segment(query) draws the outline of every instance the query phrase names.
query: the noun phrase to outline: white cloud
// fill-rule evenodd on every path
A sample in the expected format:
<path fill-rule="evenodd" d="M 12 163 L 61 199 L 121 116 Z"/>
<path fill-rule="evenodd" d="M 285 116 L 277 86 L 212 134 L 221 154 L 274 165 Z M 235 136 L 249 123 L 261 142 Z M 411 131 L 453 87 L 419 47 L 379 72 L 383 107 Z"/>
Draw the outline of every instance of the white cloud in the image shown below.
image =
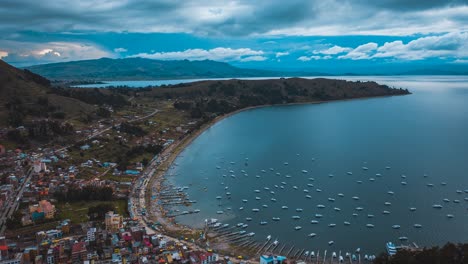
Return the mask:
<path fill-rule="evenodd" d="M 364 44 L 357 47 L 349 52 L 345 55 L 342 55 L 337 58 L 341 59 L 347 59 L 358 60 L 367 59 L 371 58 L 373 52 L 378 48 L 378 44 L 373 42 L 369 42 L 369 43 Z"/>
<path fill-rule="evenodd" d="M 289 52 L 278 52 L 274 55 L 276 55 L 276 58 L 283 57 L 281 56 L 286 56 L 290 54 Z"/>
<path fill-rule="evenodd" d="M 337 55 L 336 54 L 347 52 L 352 50 L 352 49 L 347 47 L 343 47 L 335 45 L 336 46 L 331 47 L 327 49 L 319 50 L 314 50 L 313 53 L 316 54 Z"/>
<path fill-rule="evenodd" d="M 4 60 L 17 66 L 22 66 L 43 63 L 59 62 L 75 60 L 94 59 L 105 57 L 112 57 L 112 54 L 94 45 L 84 43 L 72 42 L 57 42 L 37 43 L 10 41 L 0 41 L 0 45 L 6 50 L 4 52 L 6 56 L 2 56 Z"/>
<path fill-rule="evenodd" d="M 0 59 L 2 59 L 4 57 L 8 56 L 8 52 L 0 50 Z"/>
<path fill-rule="evenodd" d="M 297 59 L 297 60 L 302 61 L 318 60 L 323 59 L 329 59 L 324 57 L 319 56 L 315 56 L 315 55 L 313 56 L 302 56 Z"/>
<path fill-rule="evenodd" d="M 249 48 L 242 48 L 236 49 L 219 47 L 208 50 L 200 49 L 188 49 L 184 51 L 168 52 L 145 53 L 141 53 L 129 56 L 130 57 L 139 57 L 152 59 L 165 60 L 181 60 L 185 59 L 190 60 L 204 60 L 206 59 L 220 61 L 243 61 L 262 60 L 267 59 L 262 56 L 264 52 L 260 50 L 253 50 Z M 249 57 L 253 57 L 249 59 Z"/>
<path fill-rule="evenodd" d="M 257 56 L 250 56 L 240 59 L 241 62 L 260 61 L 264 61 L 268 59 L 267 57 L 263 56 L 255 55 Z"/>
<path fill-rule="evenodd" d="M 119 53 L 127 52 L 128 50 L 126 48 L 118 47 L 120 48 L 116 48 L 115 47 L 114 52 Z"/>

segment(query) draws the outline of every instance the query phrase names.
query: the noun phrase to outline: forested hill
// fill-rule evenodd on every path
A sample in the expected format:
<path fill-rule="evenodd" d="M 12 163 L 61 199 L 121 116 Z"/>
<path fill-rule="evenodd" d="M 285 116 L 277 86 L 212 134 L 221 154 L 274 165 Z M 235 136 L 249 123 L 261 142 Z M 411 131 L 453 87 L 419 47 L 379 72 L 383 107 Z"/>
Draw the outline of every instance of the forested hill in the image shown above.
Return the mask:
<path fill-rule="evenodd" d="M 293 103 L 326 101 L 383 96 L 402 95 L 411 94 L 405 89 L 393 88 L 373 82 L 365 82 L 318 78 L 314 79 L 292 78 L 280 78 L 278 79 L 256 80 L 243 80 L 203 81 L 170 86 L 144 89 L 139 91 L 137 96 L 143 96 L 156 99 L 162 98 L 175 100 L 174 106 L 179 109 L 190 111 L 191 115 L 195 118 L 212 114 L 222 114 L 246 107 L 263 105 Z"/>
<path fill-rule="evenodd" d="M 136 80 L 163 79 L 218 78 L 276 76 L 281 76 L 281 73 L 272 71 L 245 69 L 235 67 L 227 63 L 208 60 L 197 61 L 181 60 L 166 61 L 141 58 L 132 58 L 118 59 L 100 58 L 102 59 L 76 61 L 38 65 L 27 67 L 28 70 L 46 77 L 52 80 Z"/>

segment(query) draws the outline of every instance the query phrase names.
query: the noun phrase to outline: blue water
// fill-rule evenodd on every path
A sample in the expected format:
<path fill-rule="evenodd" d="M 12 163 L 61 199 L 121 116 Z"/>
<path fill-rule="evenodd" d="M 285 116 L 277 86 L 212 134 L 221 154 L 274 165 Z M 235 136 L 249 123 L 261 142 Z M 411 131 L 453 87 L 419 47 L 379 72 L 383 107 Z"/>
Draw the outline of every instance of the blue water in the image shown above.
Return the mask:
<path fill-rule="evenodd" d="M 412 95 L 304 105 L 267 107 L 242 112 L 219 122 L 207 130 L 183 151 L 168 174 L 168 180 L 178 186 L 189 186 L 188 193 L 190 198 L 199 201 L 190 209 L 201 209 L 201 213 L 176 218 L 180 223 L 201 226 L 204 219 L 214 217 L 225 223 L 235 224 L 241 222 L 249 224 L 247 231 L 256 233 L 255 237 L 262 242 L 269 233 L 280 242 L 309 250 L 321 249 L 351 251 L 359 247 L 366 253 L 376 254 L 382 251 L 387 240 L 399 243 L 398 238 L 404 235 L 421 246 L 441 245 L 447 242 L 468 242 L 468 194 L 468 156 L 468 77 L 342 77 L 347 79 L 374 80 L 388 85 L 411 89 Z M 433 209 L 432 204 L 441 204 L 443 209 Z M 318 234 L 315 238 L 306 237 L 311 232 Z M 301 220 L 291 220 L 293 215 L 301 216 Z M 319 220 L 319 224 L 314 225 L 309 222 L 314 219 Z M 268 225 L 260 226 L 259 221 L 268 221 Z M 421 224 L 423 228 L 415 229 L 413 224 Z M 279 222 L 272 221 L 272 217 L 281 217 Z M 399 230 L 392 229 L 392 225 L 401 225 Z M 301 231 L 295 231 L 294 226 L 302 226 Z M 245 222 L 246 217 L 254 218 L 252 222 Z M 331 222 L 336 224 L 335 228 L 327 227 Z M 261 209 L 258 213 L 251 212 L 253 208 Z M 314 214 L 322 214 L 323 218 L 317 219 Z M 367 228 L 365 224 L 374 224 L 374 228 Z M 331 239 L 335 242 L 333 246 L 327 246 Z M 326 205 L 324 209 L 317 208 L 318 204 Z M 343 221 L 348 221 L 352 225 L 344 226 Z M 302 208 L 304 212 L 296 212 L 295 208 Z M 446 214 L 453 214 L 454 218 L 448 219 Z M 409 207 L 415 207 L 417 211 L 411 212 Z M 382 214 L 384 210 L 390 211 L 388 215 Z M 223 196 L 219 202 L 215 196 Z M 358 212 L 355 207 L 364 207 Z M 221 209 L 225 214 L 216 214 Z M 281 209 L 285 204 L 289 210 Z M 249 199 L 246 204 L 241 199 Z M 226 191 L 231 193 L 229 200 Z"/>

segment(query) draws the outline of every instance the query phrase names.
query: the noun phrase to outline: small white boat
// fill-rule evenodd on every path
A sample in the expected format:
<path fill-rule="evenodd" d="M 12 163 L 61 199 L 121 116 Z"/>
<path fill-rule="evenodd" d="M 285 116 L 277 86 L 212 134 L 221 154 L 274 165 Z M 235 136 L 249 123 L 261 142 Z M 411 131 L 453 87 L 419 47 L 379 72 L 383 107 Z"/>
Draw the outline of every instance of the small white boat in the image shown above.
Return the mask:
<path fill-rule="evenodd" d="M 374 218 L 374 215 L 372 214 L 368 214 L 367 217 L 370 218 Z"/>
<path fill-rule="evenodd" d="M 345 220 L 344 225 L 348 226 L 352 224 L 351 223 L 347 221 L 346 222 Z"/>
<path fill-rule="evenodd" d="M 355 181 L 359 184 L 362 184 L 362 181 L 360 180 Z"/>
<path fill-rule="evenodd" d="M 458 194 L 462 194 L 463 192 L 460 190 L 456 190 L 457 195 Z"/>
<path fill-rule="evenodd" d="M 316 192 L 322 192 L 322 190 L 320 189 L 316 189 Z"/>
<path fill-rule="evenodd" d="M 282 209 L 288 209 L 288 207 L 286 206 L 282 206 Z"/>
<path fill-rule="evenodd" d="M 374 225 L 372 224 L 366 224 L 366 227 L 369 228 L 374 228 Z"/>
<path fill-rule="evenodd" d="M 357 217 L 359 215 L 356 213 L 351 214 L 354 216 L 352 217 Z"/>
<path fill-rule="evenodd" d="M 329 241 L 328 243 L 330 246 L 334 244 L 334 241 Z"/>
<path fill-rule="evenodd" d="M 300 216 L 295 216 L 297 215 L 291 217 L 293 218 L 291 219 L 298 220 L 300 219 Z"/>
<path fill-rule="evenodd" d="M 383 203 L 386 205 L 384 206 L 391 206 L 391 204 L 392 203 L 388 202 Z"/>
<path fill-rule="evenodd" d="M 353 173 L 349 171 L 350 172 L 347 172 L 348 175 L 352 175 Z"/>
<path fill-rule="evenodd" d="M 381 177 L 382 176 L 379 172 L 378 174 L 377 172 L 376 177 Z"/>
<path fill-rule="evenodd" d="M 334 207 L 334 210 L 337 211 L 341 211 L 341 209 L 337 207 Z"/>
<path fill-rule="evenodd" d="M 266 221 L 262 221 L 261 220 L 260 225 L 266 225 L 269 223 Z"/>
<path fill-rule="evenodd" d="M 452 214 L 447 214 L 447 216 L 446 214 L 447 218 L 454 218 L 454 215 Z"/>
<path fill-rule="evenodd" d="M 274 198 L 269 199 L 273 202 L 276 202 L 276 199 Z"/>
<path fill-rule="evenodd" d="M 400 239 L 398 240 L 404 241 L 408 240 L 408 237 L 402 236 L 398 238 Z"/>
<path fill-rule="evenodd" d="M 355 210 L 360 211 L 364 210 L 363 209 L 363 207 L 356 207 Z"/>
<path fill-rule="evenodd" d="M 309 193 L 309 190 L 307 189 L 302 190 L 305 192 L 303 193 Z"/>
<path fill-rule="evenodd" d="M 297 207 L 296 212 L 302 212 L 304 210 L 302 208 L 298 208 Z"/>
<path fill-rule="evenodd" d="M 311 199 L 313 197 L 309 195 L 304 196 L 308 199 Z"/>
<path fill-rule="evenodd" d="M 314 187 L 314 185 L 310 183 L 306 185 L 309 187 Z"/>
<path fill-rule="evenodd" d="M 422 225 L 420 224 L 414 224 L 413 227 L 416 228 L 422 228 Z"/>
<path fill-rule="evenodd" d="M 328 201 L 333 202 L 336 200 L 333 198 L 328 198 Z"/>
<path fill-rule="evenodd" d="M 280 221 L 280 218 L 278 217 L 273 217 L 272 220 L 275 221 Z"/>
<path fill-rule="evenodd" d="M 332 258 L 336 258 L 337 256 L 336 252 L 333 252 L 332 254 Z"/>
<path fill-rule="evenodd" d="M 297 231 L 303 228 L 300 226 L 296 226 L 294 229 Z"/>
<path fill-rule="evenodd" d="M 434 184 L 430 183 L 429 184 L 428 182 L 427 187 L 434 187 Z"/>
<path fill-rule="evenodd" d="M 331 223 L 327 226 L 330 227 L 335 227 L 337 225 L 333 223 Z"/>
<path fill-rule="evenodd" d="M 333 174 L 329 174 L 329 175 L 327 176 L 331 178 L 335 176 Z"/>
<path fill-rule="evenodd" d="M 368 170 L 368 167 L 362 167 L 363 170 Z"/>
<path fill-rule="evenodd" d="M 384 212 L 383 210 L 383 214 L 386 215 L 390 214 L 390 212 L 385 210 Z"/>
<path fill-rule="evenodd" d="M 355 200 L 359 200 L 359 197 L 355 196 L 353 196 L 352 199 Z"/>
<path fill-rule="evenodd" d="M 316 206 L 318 207 L 317 208 L 321 209 L 325 208 L 325 206 L 321 204 L 320 204 Z"/>
<path fill-rule="evenodd" d="M 220 210 L 220 211 L 215 212 L 218 214 L 223 214 L 224 212 Z"/>
<path fill-rule="evenodd" d="M 258 197 L 255 197 L 256 200 L 260 200 L 262 198 Z"/>
<path fill-rule="evenodd" d="M 247 203 L 249 201 L 247 199 L 243 199 L 242 201 L 243 203 Z"/>
<path fill-rule="evenodd" d="M 400 229 L 400 225 L 393 225 L 392 228 L 395 229 Z"/>
<path fill-rule="evenodd" d="M 282 163 L 286 166 L 290 164 L 287 162 Z"/>
<path fill-rule="evenodd" d="M 406 181 L 402 181 L 401 184 L 403 185 L 407 185 L 407 182 Z"/>
<path fill-rule="evenodd" d="M 315 214 L 315 217 L 317 218 L 321 218 L 324 216 L 321 214 Z"/>
<path fill-rule="evenodd" d="M 244 210 L 244 207 L 240 207 L 239 210 Z"/>
<path fill-rule="evenodd" d="M 253 191 L 256 193 L 260 193 L 260 190 L 257 189 Z"/>
<path fill-rule="evenodd" d="M 311 220 L 311 224 L 317 224 L 320 222 L 316 220 Z"/>
<path fill-rule="evenodd" d="M 342 193 L 338 193 L 339 198 L 340 197 L 344 197 L 344 194 Z"/>
<path fill-rule="evenodd" d="M 447 203 L 451 201 L 450 200 L 446 198 L 442 200 Z"/>
<path fill-rule="evenodd" d="M 268 208 L 268 205 L 264 204 L 261 206 L 264 208 Z"/>
<path fill-rule="evenodd" d="M 286 185 L 288 183 L 284 182 L 281 182 L 282 185 Z"/>
<path fill-rule="evenodd" d="M 315 237 L 316 235 L 316 233 L 311 233 L 307 236 L 310 237 Z"/>
<path fill-rule="evenodd" d="M 308 171 L 306 170 L 302 170 L 302 173 L 308 173 Z"/>
<path fill-rule="evenodd" d="M 387 194 L 392 195 L 394 195 L 394 192 L 392 191 L 388 191 Z"/>
<path fill-rule="evenodd" d="M 297 186 L 293 186 L 293 189 L 297 190 L 299 188 Z"/>
<path fill-rule="evenodd" d="M 256 208 L 252 209 L 252 212 L 259 212 L 260 210 Z"/>
<path fill-rule="evenodd" d="M 223 198 L 221 196 L 217 196 L 217 197 L 215 198 L 219 200 Z"/>
<path fill-rule="evenodd" d="M 456 200 L 453 200 L 454 203 L 460 203 L 460 200 L 454 199 Z"/>
<path fill-rule="evenodd" d="M 252 218 L 248 217 L 244 220 L 248 221 L 252 221 Z"/>
<path fill-rule="evenodd" d="M 443 206 L 439 204 L 434 204 L 432 207 L 436 209 L 440 209 L 444 207 Z"/>
<path fill-rule="evenodd" d="M 308 178 L 309 181 L 314 181 L 314 178 Z"/>
<path fill-rule="evenodd" d="M 369 181 L 374 182 L 375 180 L 375 178 L 369 178 Z"/>

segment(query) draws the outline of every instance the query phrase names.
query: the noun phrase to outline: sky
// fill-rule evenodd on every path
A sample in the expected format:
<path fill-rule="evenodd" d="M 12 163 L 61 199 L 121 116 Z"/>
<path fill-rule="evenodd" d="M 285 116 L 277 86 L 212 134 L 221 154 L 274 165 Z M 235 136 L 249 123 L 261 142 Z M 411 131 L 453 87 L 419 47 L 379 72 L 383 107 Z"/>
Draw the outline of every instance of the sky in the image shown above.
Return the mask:
<path fill-rule="evenodd" d="M 0 58 L 16 66 L 101 58 L 118 58 L 139 57 L 162 60 L 202 60 L 207 59 L 227 62 L 238 67 L 253 68 L 349 72 L 354 70 L 371 71 L 375 69 L 398 70 L 436 66 L 443 69 L 468 69 L 468 0 L 379 0 L 375 1 L 357 0 L 239 0 L 235 1 L 219 0 L 155 0 L 151 1 L 133 0 L 82 0 L 78 1 L 60 0 L 0 0 Z"/>

